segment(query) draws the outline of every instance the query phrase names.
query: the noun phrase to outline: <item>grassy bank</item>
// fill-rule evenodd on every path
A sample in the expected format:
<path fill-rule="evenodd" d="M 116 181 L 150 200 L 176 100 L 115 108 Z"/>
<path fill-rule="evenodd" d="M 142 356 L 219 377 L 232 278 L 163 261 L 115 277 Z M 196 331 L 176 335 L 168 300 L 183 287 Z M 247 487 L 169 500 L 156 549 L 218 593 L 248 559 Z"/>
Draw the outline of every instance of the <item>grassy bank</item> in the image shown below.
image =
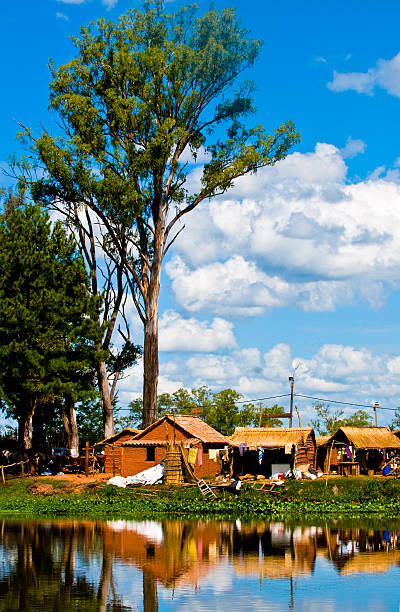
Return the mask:
<path fill-rule="evenodd" d="M 354 517 L 400 518 L 400 481 L 394 480 L 348 478 L 316 481 L 288 481 L 277 495 L 254 491 L 245 485 L 237 498 L 225 492 L 218 494 L 217 500 L 211 502 L 202 498 L 196 487 L 169 488 L 165 486 L 129 489 L 120 489 L 102 484 L 73 484 L 68 482 L 42 478 L 37 479 L 14 479 L 0 487 L 0 514 L 4 516 L 21 517 L 50 517 L 63 516 L 93 518 L 129 517 L 144 518 L 180 517 L 185 518 L 255 518 L 276 519 L 324 517 L 329 518 Z"/>

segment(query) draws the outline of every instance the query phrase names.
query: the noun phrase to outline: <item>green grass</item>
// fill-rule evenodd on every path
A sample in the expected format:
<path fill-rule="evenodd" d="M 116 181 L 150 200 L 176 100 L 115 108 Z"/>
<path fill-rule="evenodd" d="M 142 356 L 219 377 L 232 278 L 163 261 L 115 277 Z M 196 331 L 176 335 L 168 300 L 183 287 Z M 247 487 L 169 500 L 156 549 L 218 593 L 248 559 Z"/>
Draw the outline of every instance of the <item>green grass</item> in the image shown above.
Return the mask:
<path fill-rule="evenodd" d="M 0 514 L 4 516 L 41 517 L 69 516 L 91 518 L 113 517 L 160 518 L 172 517 L 193 518 L 224 518 L 303 519 L 323 517 L 327 519 L 370 517 L 400 519 L 400 481 L 394 480 L 345 478 L 341 479 L 312 481 L 287 481 L 278 495 L 253 491 L 248 485 L 244 485 L 238 497 L 232 496 L 225 492 L 218 495 L 218 499 L 211 502 L 203 498 L 196 487 L 147 487 L 131 489 L 121 489 L 105 485 L 90 485 L 83 489 L 64 481 L 50 479 L 14 479 L 0 486 Z M 52 486 L 53 490 L 50 495 L 37 494 L 32 491 L 36 484 Z"/>

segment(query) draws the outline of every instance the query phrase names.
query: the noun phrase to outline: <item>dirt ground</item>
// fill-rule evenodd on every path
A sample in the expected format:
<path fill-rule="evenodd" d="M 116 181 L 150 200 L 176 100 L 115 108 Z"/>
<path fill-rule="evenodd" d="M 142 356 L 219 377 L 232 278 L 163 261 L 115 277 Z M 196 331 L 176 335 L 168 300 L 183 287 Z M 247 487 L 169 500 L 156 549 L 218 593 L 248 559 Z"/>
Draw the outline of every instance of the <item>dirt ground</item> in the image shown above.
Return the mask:
<path fill-rule="evenodd" d="M 42 476 L 35 476 L 35 479 L 40 480 L 45 480 L 64 481 L 73 484 L 87 484 L 96 483 L 100 484 L 109 480 L 112 476 L 112 474 L 99 473 L 99 474 L 91 475 L 87 477 L 83 474 L 69 474 L 49 476 L 50 475 Z"/>

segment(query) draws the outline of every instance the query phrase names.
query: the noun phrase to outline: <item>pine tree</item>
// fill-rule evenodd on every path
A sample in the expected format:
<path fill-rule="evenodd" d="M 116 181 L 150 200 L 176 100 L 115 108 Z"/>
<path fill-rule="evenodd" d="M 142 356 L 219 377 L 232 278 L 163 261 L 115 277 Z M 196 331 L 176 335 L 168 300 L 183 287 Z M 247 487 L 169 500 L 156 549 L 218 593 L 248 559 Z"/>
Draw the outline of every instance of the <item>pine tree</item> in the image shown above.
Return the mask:
<path fill-rule="evenodd" d="M 19 426 L 19 438 L 22 448 L 29 449 L 32 445 L 32 425 L 35 409 L 58 402 L 61 408 L 73 409 L 73 402 L 87 398 L 93 391 L 94 344 L 101 331 L 90 316 L 102 306 L 98 299 L 94 299 L 88 292 L 88 279 L 82 259 L 77 250 L 73 236 L 67 234 L 59 221 L 52 225 L 48 214 L 42 212 L 38 206 L 28 204 L 20 208 L 16 207 L 0 217 L 0 400 L 8 415 L 17 419 Z"/>

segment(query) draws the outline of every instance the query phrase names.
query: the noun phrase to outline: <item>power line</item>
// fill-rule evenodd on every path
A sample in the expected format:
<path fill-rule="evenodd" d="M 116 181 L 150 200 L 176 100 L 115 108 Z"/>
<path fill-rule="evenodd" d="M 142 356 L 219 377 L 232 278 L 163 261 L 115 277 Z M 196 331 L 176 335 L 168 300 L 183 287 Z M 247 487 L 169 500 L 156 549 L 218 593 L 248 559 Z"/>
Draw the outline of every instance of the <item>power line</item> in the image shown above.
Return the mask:
<path fill-rule="evenodd" d="M 294 393 L 294 396 L 297 397 L 330 403 L 333 403 L 345 406 L 352 406 L 356 407 L 373 409 L 375 407 L 373 405 L 350 402 L 346 402 L 332 399 L 316 397 L 298 393 Z M 292 394 L 287 393 L 285 394 L 276 395 L 265 397 L 252 399 L 238 400 L 234 400 L 234 404 L 243 404 L 282 398 L 284 397 L 288 397 Z M 197 405 L 198 409 L 205 408 L 215 407 L 219 404 L 212 403 L 204 405 Z M 389 407 L 385 407 L 380 405 L 378 409 L 381 410 L 395 411 L 400 410 L 397 408 Z M 122 407 L 118 409 L 119 412 L 124 411 L 131 411 L 131 408 L 122 408 Z"/>
<path fill-rule="evenodd" d="M 369 405 L 356 403 L 346 402 L 331 399 L 315 397 L 297 393 L 294 393 L 295 396 L 324 402 L 333 403 L 344 405 L 359 407 L 368 408 L 374 408 L 374 405 Z M 383 410 L 397 411 L 399 408 L 385 407 L 379 405 L 378 409 Z"/>
<path fill-rule="evenodd" d="M 285 394 L 277 395 L 266 397 L 253 399 L 239 400 L 234 400 L 233 404 L 234 403 L 237 404 L 254 403 L 252 402 L 264 401 L 272 399 L 277 399 L 290 396 L 290 392 Z M 198 408 L 205 408 L 214 407 L 218 406 L 218 404 L 212 403 L 204 405 L 197 405 Z M 128 408 L 120 408 L 117 410 L 122 411 L 129 411 L 132 409 Z"/>

